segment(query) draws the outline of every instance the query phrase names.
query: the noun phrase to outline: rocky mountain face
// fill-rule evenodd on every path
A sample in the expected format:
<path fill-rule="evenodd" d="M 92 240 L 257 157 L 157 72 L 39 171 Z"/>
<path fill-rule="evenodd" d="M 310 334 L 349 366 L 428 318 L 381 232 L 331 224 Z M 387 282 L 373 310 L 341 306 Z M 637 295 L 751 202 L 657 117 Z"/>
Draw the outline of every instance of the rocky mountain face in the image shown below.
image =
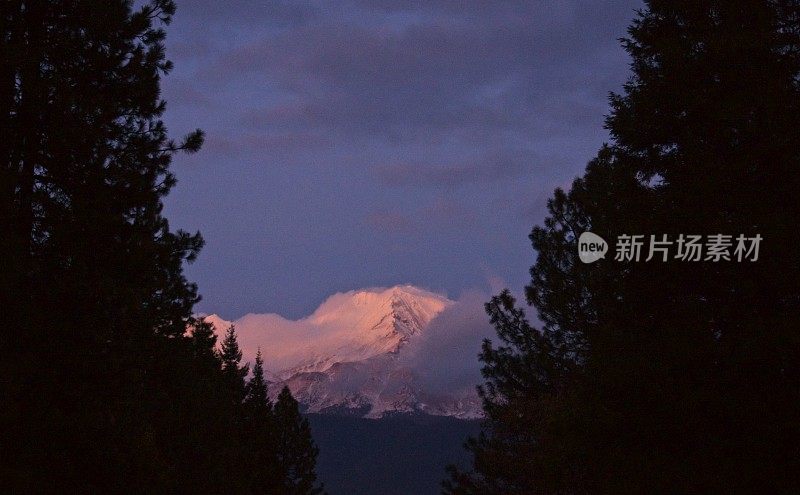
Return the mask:
<path fill-rule="evenodd" d="M 397 286 L 392 288 L 353 291 L 333 296 L 323 303 L 312 315 L 297 321 L 286 320 L 276 315 L 248 315 L 231 323 L 214 315 L 208 317 L 220 334 L 230 323 L 235 324 L 247 359 L 253 355 L 257 347 L 273 350 L 264 354 L 276 356 L 271 362 L 267 357 L 271 393 L 276 395 L 286 385 L 308 412 L 377 418 L 399 413 L 415 413 L 462 418 L 480 418 L 480 401 L 473 390 L 434 391 L 426 388 L 410 355 L 415 347 L 425 344 L 424 334 L 431 321 L 454 303 L 446 298 L 411 286 Z"/>

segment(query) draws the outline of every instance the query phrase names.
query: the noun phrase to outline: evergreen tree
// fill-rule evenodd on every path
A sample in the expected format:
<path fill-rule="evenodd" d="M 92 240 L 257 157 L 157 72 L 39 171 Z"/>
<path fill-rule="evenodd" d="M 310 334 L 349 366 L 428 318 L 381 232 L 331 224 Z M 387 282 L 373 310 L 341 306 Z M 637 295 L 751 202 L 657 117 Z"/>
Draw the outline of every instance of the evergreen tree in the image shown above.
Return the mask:
<path fill-rule="evenodd" d="M 217 337 L 214 331 L 214 326 L 204 320 L 198 319 L 192 327 L 190 332 L 191 338 L 192 346 L 196 359 L 207 361 L 207 369 L 221 369 L 222 365 L 219 354 L 216 350 Z"/>
<path fill-rule="evenodd" d="M 245 383 L 245 379 L 249 372 L 249 364 L 239 366 L 242 359 L 242 352 L 239 347 L 234 325 L 231 325 L 226 331 L 225 336 L 220 347 L 220 357 L 222 365 L 222 371 L 232 396 L 232 400 L 238 405 L 245 399 L 246 388 Z"/>
<path fill-rule="evenodd" d="M 796 323 L 800 317 L 800 267 L 790 250 L 800 239 L 793 224 L 800 211 L 796 195 L 800 182 L 800 88 L 800 3 L 791 1 L 651 1 L 632 25 L 624 45 L 632 57 L 633 74 L 621 95 L 613 95 L 607 124 L 613 143 L 603 147 L 568 193 L 558 190 L 548 204 L 549 216 L 530 236 L 538 255 L 526 293 L 527 302 L 535 306 L 543 328 L 534 330 L 506 292 L 486 306 L 502 344 L 485 343 L 481 357 L 487 382 L 481 391 L 487 417 L 484 434 L 468 444 L 475 457 L 472 473 L 452 469 L 445 493 L 797 493 L 800 489 L 797 450 L 800 440 L 800 347 Z M 588 229 L 612 241 L 620 234 L 666 234 L 674 241 L 682 234 L 763 236 L 758 262 L 624 262 L 608 258 L 586 266 L 577 260 L 577 236 Z"/>
<path fill-rule="evenodd" d="M 283 486 L 282 473 L 278 466 L 276 447 L 276 426 L 273 416 L 273 408 L 268 396 L 267 384 L 264 378 L 263 361 L 259 347 L 255 360 L 252 377 L 247 386 L 247 394 L 244 401 L 245 429 L 245 441 L 247 445 L 247 458 L 249 465 L 250 493 L 257 494 L 265 494 L 280 493 Z"/>
<path fill-rule="evenodd" d="M 249 416 L 256 417 L 268 417 L 272 410 L 272 405 L 269 399 L 267 385 L 264 376 L 263 361 L 261 351 L 259 346 L 256 354 L 252 377 L 247 384 L 244 404 Z"/>
<path fill-rule="evenodd" d="M 0 306 L 4 323 L 0 338 L 4 358 L 0 359 L 0 420 L 9 427 L 0 437 L 4 490 L 15 493 L 66 492 L 247 493 L 252 485 L 244 469 L 248 445 L 241 439 L 246 367 L 240 367 L 241 354 L 232 328 L 218 353 L 214 349 L 216 338 L 210 325 L 192 316 L 198 298 L 196 286 L 185 279 L 182 265 L 195 259 L 203 243 L 201 235 L 171 230 L 162 213 L 163 199 L 176 182 L 169 165 L 175 153 L 198 151 L 203 135 L 197 130 L 179 141 L 171 140 L 161 119 L 167 106 L 160 96 L 160 78 L 172 68 L 164 52 L 165 30 L 176 9 L 173 0 L 108 1 L 11 0 L 0 2 L 0 215 L 4 229 L 0 242 Z"/>
<path fill-rule="evenodd" d="M 274 409 L 277 463 L 283 485 L 276 493 L 291 495 L 306 495 L 322 493 L 322 488 L 315 485 L 316 480 L 315 467 L 318 450 L 313 441 L 308 420 L 300 414 L 298 402 L 293 398 L 288 388 L 284 387 L 277 398 Z"/>
<path fill-rule="evenodd" d="M 134 11 L 131 1 L 77 2 L 15 0 L 0 3 L 0 216 L 5 227 L 0 246 L 0 302 L 7 325 L 0 342 L 5 351 L 2 366 L 3 422 L 14 425 L 18 439 L 8 439 L 0 448 L 9 459 L 4 468 L 13 474 L 10 487 L 64 490 L 75 485 L 108 492 L 124 475 L 151 487 L 160 485 L 171 466 L 159 433 L 163 424 L 158 414 L 165 391 L 158 377 L 176 371 L 169 363 L 169 351 L 186 346 L 183 336 L 198 298 L 195 287 L 183 277 L 182 264 L 195 258 L 203 242 L 199 235 L 171 231 L 162 213 L 162 199 L 176 182 L 168 167 L 177 151 L 197 152 L 203 139 L 199 130 L 178 143 L 170 139 L 161 120 L 166 104 L 159 97 L 160 77 L 172 68 L 164 56 L 164 26 L 176 10 L 172 0 L 147 1 Z"/>

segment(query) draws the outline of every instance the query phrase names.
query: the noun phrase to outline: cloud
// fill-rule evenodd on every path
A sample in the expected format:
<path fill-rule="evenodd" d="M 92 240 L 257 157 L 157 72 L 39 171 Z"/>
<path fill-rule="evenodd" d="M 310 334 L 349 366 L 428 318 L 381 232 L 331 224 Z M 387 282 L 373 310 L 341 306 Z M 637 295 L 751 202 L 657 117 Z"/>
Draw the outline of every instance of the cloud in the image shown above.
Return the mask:
<path fill-rule="evenodd" d="M 466 140 L 525 129 L 548 130 L 552 119 L 561 116 L 582 120 L 596 116 L 596 94 L 604 98 L 609 88 L 606 80 L 596 78 L 596 67 L 608 58 L 607 52 L 618 54 L 617 33 L 606 32 L 604 24 L 587 21 L 589 8 L 579 2 L 520 2 L 490 7 L 487 3 L 411 2 L 392 8 L 378 3 L 364 2 L 354 5 L 334 3 L 325 16 L 312 15 L 310 7 L 301 8 L 303 22 L 293 24 L 291 29 L 259 29 L 218 53 L 213 63 L 202 66 L 200 80 L 230 81 L 234 77 L 283 95 L 244 110 L 243 119 L 261 129 L 288 128 L 319 129 L 349 137 L 357 135 L 407 141 L 448 135 Z M 602 9 L 630 17 L 630 10 Z M 270 9 L 253 10 L 254 17 L 267 15 Z M 273 13 L 276 19 L 286 18 L 279 8 Z"/>
<path fill-rule="evenodd" d="M 533 256 L 525 236 L 545 212 L 543 205 L 555 186 L 572 180 L 608 136 L 602 127 L 608 91 L 618 89 L 627 76 L 628 58 L 617 42 L 641 0 L 611 0 L 600 7 L 588 0 L 514 0 L 506 2 L 443 0 L 338 0 L 258 1 L 181 0 L 167 40 L 167 53 L 176 66 L 163 85 L 168 129 L 178 135 L 199 127 L 207 132 L 203 153 L 174 159 L 180 182 L 165 204 L 173 225 L 204 232 L 207 243 L 200 261 L 186 271 L 204 292 L 200 310 L 242 314 L 267 308 L 293 317 L 309 313 L 321 297 L 344 287 L 411 279 L 454 292 L 483 283 L 481 263 L 515 285 L 520 285 Z"/>
<path fill-rule="evenodd" d="M 215 0 L 180 0 L 178 7 L 178 16 L 190 16 L 199 23 L 204 23 L 207 27 L 208 23 L 231 23 L 236 25 L 282 27 L 300 25 L 317 17 L 321 12 L 319 7 L 302 0 L 242 0 L 229 0 L 222 2 Z"/>
<path fill-rule="evenodd" d="M 433 319 L 421 338 L 413 341 L 401 353 L 400 358 L 407 365 L 414 370 L 424 387 L 431 392 L 450 393 L 472 389 L 483 382 L 480 371 L 481 365 L 478 357 L 483 339 L 496 337 L 483 308 L 484 303 L 489 300 L 489 296 L 481 292 L 473 291 L 464 294 L 455 303 Z"/>
<path fill-rule="evenodd" d="M 289 320 L 277 314 L 249 314 L 233 322 L 225 320 L 214 315 L 208 318 L 214 325 L 220 343 L 225 331 L 231 324 L 235 325 L 238 343 L 243 354 L 242 362 L 252 364 L 259 347 L 265 360 L 265 369 L 270 373 L 276 373 L 299 362 L 307 357 L 310 348 L 315 342 L 319 344 L 323 335 L 305 320 Z M 264 335 L 263 329 L 269 329 L 269 336 Z"/>
<path fill-rule="evenodd" d="M 454 187 L 469 184 L 492 182 L 512 179 L 523 174 L 532 167 L 533 156 L 522 152 L 514 154 L 486 154 L 474 160 L 448 163 L 442 165 L 423 163 L 399 163 L 377 167 L 376 174 L 385 185 L 398 187 L 417 186 L 442 187 Z"/>
<path fill-rule="evenodd" d="M 243 361 L 252 363 L 259 345 L 264 357 L 266 370 L 273 375 L 302 363 L 313 362 L 314 358 L 336 355 L 353 356 L 352 351 L 364 345 L 364 335 L 353 335 L 353 329 L 366 315 L 353 304 L 353 292 L 336 294 L 328 298 L 313 314 L 298 320 L 290 320 L 276 314 L 249 314 L 235 321 L 239 344 L 243 352 Z M 424 332 L 411 338 L 399 351 L 397 366 L 410 368 L 427 392 L 447 394 L 471 391 L 482 382 L 478 355 L 483 338 L 492 338 L 494 334 L 482 305 L 490 298 L 485 293 L 473 291 L 466 293 L 431 320 Z M 210 317 L 220 335 L 232 323 L 215 316 Z M 380 294 L 387 289 L 363 289 L 357 293 Z"/>
<path fill-rule="evenodd" d="M 419 241 L 430 240 L 432 236 L 444 236 L 461 229 L 473 226 L 479 219 L 471 205 L 465 203 L 458 198 L 442 197 L 436 197 L 428 204 L 411 208 L 406 211 L 395 209 L 381 209 L 367 213 L 364 218 L 364 223 L 371 228 L 373 232 L 394 237 L 413 238 Z M 393 246 L 394 251 L 400 246 Z"/>

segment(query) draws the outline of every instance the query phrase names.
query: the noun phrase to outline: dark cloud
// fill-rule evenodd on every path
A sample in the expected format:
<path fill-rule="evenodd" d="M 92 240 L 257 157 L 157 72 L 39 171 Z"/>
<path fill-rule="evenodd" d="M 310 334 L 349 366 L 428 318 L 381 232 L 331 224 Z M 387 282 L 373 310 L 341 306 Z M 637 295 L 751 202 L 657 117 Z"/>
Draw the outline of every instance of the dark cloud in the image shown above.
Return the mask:
<path fill-rule="evenodd" d="M 451 0 L 247 1 L 180 0 L 174 24 L 169 28 L 168 53 L 177 68 L 164 82 L 168 126 L 178 135 L 200 126 L 207 132 L 207 145 L 200 154 L 175 161 L 180 184 L 166 205 L 174 225 L 204 232 L 208 244 L 201 259 L 189 269 L 205 296 L 201 310 L 234 313 L 274 311 L 291 316 L 305 314 L 323 295 L 352 288 L 405 281 L 455 292 L 479 285 L 487 268 L 518 287 L 523 284 L 533 256 L 526 237 L 533 223 L 541 220 L 545 202 L 554 187 L 570 183 L 607 137 L 602 125 L 609 91 L 618 90 L 627 73 L 627 58 L 617 42 L 640 2 L 632 0 L 470 1 Z"/>
<path fill-rule="evenodd" d="M 229 24 L 235 27 L 261 28 L 268 27 L 288 27 L 302 24 L 321 15 L 322 10 L 319 5 L 301 0 L 179 0 L 178 5 L 178 14 L 208 28 L 220 24 Z"/>
<path fill-rule="evenodd" d="M 466 2 L 469 8 L 452 17 L 455 6 L 447 2 L 413 3 L 405 6 L 426 14 L 393 20 L 386 16 L 378 23 L 368 24 L 357 9 L 339 19 L 322 16 L 293 29 L 267 30 L 219 53 L 213 63 L 201 70 L 200 77 L 224 82 L 237 74 L 255 84 L 274 85 L 284 98 L 246 110 L 242 118 L 247 124 L 267 130 L 279 128 L 321 129 L 343 135 L 361 134 L 385 138 L 391 141 L 430 138 L 431 134 L 471 141 L 477 134 L 494 135 L 501 133 L 540 130 L 553 133 L 553 120 L 561 124 L 561 133 L 569 130 L 575 122 L 596 115 L 609 88 L 608 81 L 596 75 L 608 59 L 607 51 L 620 55 L 614 34 L 604 29 L 586 29 L 587 8 L 572 2 L 535 2 L 502 4 L 502 9 L 479 2 Z M 368 12 L 379 6 L 361 5 Z"/>

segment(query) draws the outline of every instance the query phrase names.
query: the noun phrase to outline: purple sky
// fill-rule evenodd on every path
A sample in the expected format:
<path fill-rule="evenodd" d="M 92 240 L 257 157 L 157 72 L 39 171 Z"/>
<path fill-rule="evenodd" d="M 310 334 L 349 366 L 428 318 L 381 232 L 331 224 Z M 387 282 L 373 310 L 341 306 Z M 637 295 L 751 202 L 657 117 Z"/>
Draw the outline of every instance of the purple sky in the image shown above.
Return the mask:
<path fill-rule="evenodd" d="M 457 297 L 466 290 L 494 291 L 507 286 L 518 292 L 529 278 L 527 272 L 535 257 L 526 235 L 544 217 L 546 201 L 555 187 L 568 185 L 608 136 L 602 127 L 609 91 L 617 91 L 628 76 L 628 59 L 618 42 L 641 2 L 631 0 L 591 1 L 464 1 L 450 0 L 281 2 L 246 0 L 178 0 L 178 13 L 168 30 L 167 53 L 176 68 L 163 82 L 163 94 L 168 103 L 166 123 L 175 137 L 198 127 L 207 132 L 206 144 L 200 154 L 176 159 L 174 169 L 180 182 L 165 203 L 172 227 L 202 231 L 207 243 L 197 262 L 186 269 L 189 277 L 198 283 L 204 298 L 197 309 L 232 319 L 249 312 L 277 312 L 293 319 L 311 313 L 328 294 L 358 288 L 409 283 Z"/>

